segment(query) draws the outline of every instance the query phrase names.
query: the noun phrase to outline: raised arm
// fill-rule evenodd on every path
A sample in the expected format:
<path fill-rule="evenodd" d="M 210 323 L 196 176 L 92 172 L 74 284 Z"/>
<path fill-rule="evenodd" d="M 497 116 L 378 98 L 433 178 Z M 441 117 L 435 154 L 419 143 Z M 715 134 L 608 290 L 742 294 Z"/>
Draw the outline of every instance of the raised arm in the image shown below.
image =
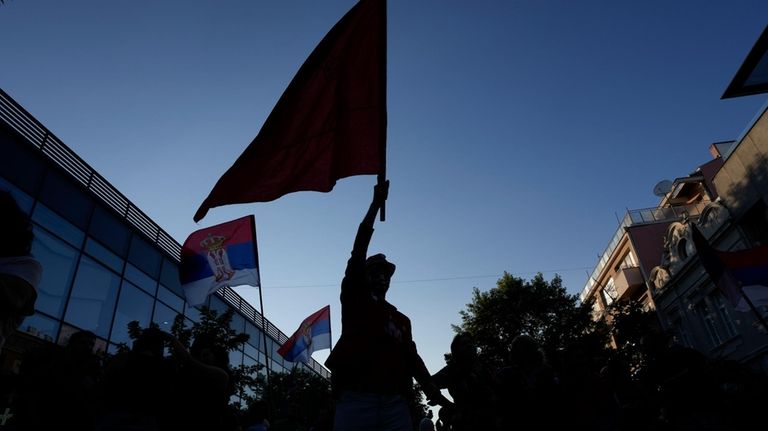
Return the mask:
<path fill-rule="evenodd" d="M 351 255 L 346 268 L 344 280 L 342 281 L 341 292 L 342 299 L 350 294 L 354 294 L 356 289 L 361 294 L 360 286 L 364 279 L 365 260 L 367 255 L 369 245 L 373 232 L 373 225 L 378 212 L 387 198 L 388 193 L 389 181 L 377 185 L 374 188 L 373 198 L 368 210 L 359 226 L 355 239 Z"/>

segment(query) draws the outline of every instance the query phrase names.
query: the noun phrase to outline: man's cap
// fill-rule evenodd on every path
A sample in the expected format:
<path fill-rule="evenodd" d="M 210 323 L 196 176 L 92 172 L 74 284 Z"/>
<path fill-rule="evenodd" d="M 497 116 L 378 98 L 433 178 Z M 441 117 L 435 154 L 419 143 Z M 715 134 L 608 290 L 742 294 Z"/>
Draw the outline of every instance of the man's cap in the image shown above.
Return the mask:
<path fill-rule="evenodd" d="M 395 272 L 396 266 L 392 263 L 386 260 L 386 256 L 384 254 L 378 253 L 367 258 L 365 263 L 366 269 L 374 267 L 381 267 L 385 269 L 390 277 Z"/>

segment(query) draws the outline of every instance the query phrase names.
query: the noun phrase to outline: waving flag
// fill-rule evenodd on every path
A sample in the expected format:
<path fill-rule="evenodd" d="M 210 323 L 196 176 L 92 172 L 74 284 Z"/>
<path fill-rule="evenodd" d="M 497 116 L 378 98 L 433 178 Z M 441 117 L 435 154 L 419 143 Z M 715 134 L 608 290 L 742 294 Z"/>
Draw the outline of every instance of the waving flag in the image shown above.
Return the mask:
<path fill-rule="evenodd" d="M 713 248 L 695 225 L 692 225 L 692 239 L 697 251 L 700 261 L 714 283 L 722 292 L 737 311 L 750 311 L 745 295 L 755 306 L 768 305 L 768 246 L 762 246 L 750 249 L 737 251 L 720 251 Z"/>
<path fill-rule="evenodd" d="M 225 286 L 250 285 L 259 287 L 259 278 L 256 255 L 256 242 L 253 216 L 247 216 L 242 218 L 193 232 L 183 244 L 179 274 L 181 284 L 186 296 L 187 302 L 195 306 L 204 303 L 209 294 Z"/>
<path fill-rule="evenodd" d="M 278 353 L 286 360 L 292 362 L 301 362 L 308 363 L 309 359 L 314 351 L 331 348 L 330 317 L 330 305 L 325 307 L 306 318 L 301 324 L 298 330 L 278 349 Z"/>
<path fill-rule="evenodd" d="M 386 118 L 386 0 L 361 0 L 328 33 L 309 56 L 278 101 L 256 137 L 235 162 L 221 177 L 194 216 L 195 221 L 202 219 L 211 208 L 229 204 L 271 201 L 291 192 L 304 191 L 330 192 L 338 179 L 360 174 L 378 174 L 383 178 L 385 160 Z"/>

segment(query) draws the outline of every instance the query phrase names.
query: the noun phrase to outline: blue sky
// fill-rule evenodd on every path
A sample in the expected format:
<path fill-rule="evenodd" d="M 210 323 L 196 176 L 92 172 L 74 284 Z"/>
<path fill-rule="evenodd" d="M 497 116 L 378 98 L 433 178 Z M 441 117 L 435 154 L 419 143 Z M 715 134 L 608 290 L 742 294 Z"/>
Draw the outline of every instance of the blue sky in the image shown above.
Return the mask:
<path fill-rule="evenodd" d="M 442 366 L 460 310 L 470 301 L 472 287 L 488 290 L 504 270 L 529 279 L 539 270 L 548 278 L 559 272 L 570 293 L 579 292 L 626 209 L 655 206 L 652 188 L 659 180 L 683 176 L 708 159 L 710 143 L 737 138 L 767 99 L 762 95 L 722 101 L 718 99 L 766 24 L 768 1 L 717 1 L 390 1 L 388 8 L 388 175 L 392 183 L 385 224 L 378 224 L 370 252 L 383 252 L 398 265 L 388 299 L 413 320 L 415 342 L 432 373 Z M 331 193 L 298 192 L 273 202 L 216 208 L 197 226 L 191 217 L 215 182 L 253 138 L 291 78 L 321 37 L 354 4 L 354 0 L 100 1 L 9 0 L 0 9 L 0 86 L 181 243 L 191 231 L 252 213 L 256 218 L 266 316 L 289 335 L 304 317 L 331 303 L 334 343 L 340 332 L 338 287 L 358 224 L 369 203 L 375 176 L 342 179 Z M 238 291 L 258 308 L 258 291 L 246 287 Z M 328 351 L 314 354 L 322 363 Z"/>

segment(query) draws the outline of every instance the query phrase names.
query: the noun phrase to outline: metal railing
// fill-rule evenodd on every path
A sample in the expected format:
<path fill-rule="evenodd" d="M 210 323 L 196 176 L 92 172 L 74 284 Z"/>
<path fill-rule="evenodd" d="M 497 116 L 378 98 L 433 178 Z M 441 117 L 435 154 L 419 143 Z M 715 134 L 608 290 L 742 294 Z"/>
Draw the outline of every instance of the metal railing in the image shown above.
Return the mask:
<path fill-rule="evenodd" d="M 181 245 L 119 191 L 22 107 L 4 91 L 0 88 L 0 117 L 6 124 L 39 150 L 50 160 L 60 167 L 102 202 L 112 209 L 126 221 L 177 262 L 181 261 Z M 262 316 L 252 306 L 229 287 L 224 287 L 216 293 L 224 299 L 266 333 L 281 344 L 289 338 L 268 320 L 264 319 L 266 327 L 262 327 Z M 329 372 L 312 358 L 310 367 L 324 376 Z"/>
<path fill-rule="evenodd" d="M 580 299 L 582 302 L 588 297 L 596 283 L 597 279 L 619 244 L 627 228 L 634 225 L 663 222 L 668 221 L 679 220 L 686 216 L 694 216 L 700 214 L 706 203 L 696 203 L 696 204 L 673 206 L 660 208 L 656 207 L 650 208 L 632 210 L 628 210 L 618 227 L 611 240 L 601 256 L 580 294 Z"/>

